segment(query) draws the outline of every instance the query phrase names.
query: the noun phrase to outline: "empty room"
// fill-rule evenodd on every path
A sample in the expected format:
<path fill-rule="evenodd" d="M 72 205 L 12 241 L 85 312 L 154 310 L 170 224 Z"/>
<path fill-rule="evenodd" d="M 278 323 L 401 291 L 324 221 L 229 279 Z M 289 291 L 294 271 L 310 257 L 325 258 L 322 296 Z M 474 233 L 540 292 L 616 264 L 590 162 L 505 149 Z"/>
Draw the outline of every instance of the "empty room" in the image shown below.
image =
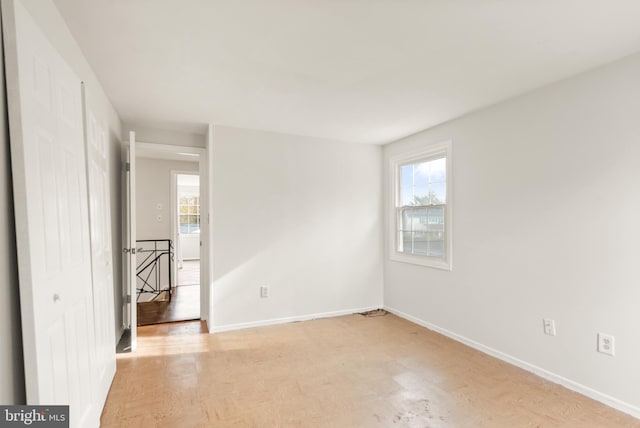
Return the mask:
<path fill-rule="evenodd" d="M 342 1 L 94 0 L 1 0 L 2 24 L 0 194 L 0 426 L 135 427 L 640 427 L 640 28 L 640 2 L 630 0 Z"/>

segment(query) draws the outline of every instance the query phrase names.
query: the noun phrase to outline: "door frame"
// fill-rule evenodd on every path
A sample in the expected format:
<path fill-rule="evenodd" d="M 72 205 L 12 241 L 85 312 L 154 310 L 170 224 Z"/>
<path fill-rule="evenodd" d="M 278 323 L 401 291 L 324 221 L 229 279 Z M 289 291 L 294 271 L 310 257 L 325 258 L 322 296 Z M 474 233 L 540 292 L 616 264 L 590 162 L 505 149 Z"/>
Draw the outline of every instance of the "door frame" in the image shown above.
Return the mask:
<path fill-rule="evenodd" d="M 135 350 L 137 346 L 137 290 L 136 269 L 137 263 L 135 254 L 135 250 L 137 246 L 136 239 L 136 151 L 137 142 L 134 131 L 129 131 L 129 140 L 125 148 L 125 162 L 127 166 L 125 173 L 124 187 L 122 232 L 123 240 L 123 261 L 122 265 L 124 282 L 123 283 L 124 289 L 123 304 L 125 309 L 123 315 L 123 320 L 127 320 L 130 332 L 130 349 Z"/>
<path fill-rule="evenodd" d="M 170 170 L 171 178 L 171 196 L 170 200 L 171 206 L 171 233 L 176 243 L 174 246 L 177 254 L 180 252 L 181 248 L 179 233 L 178 219 L 179 215 L 178 210 L 178 202 L 177 195 L 178 191 L 177 180 L 177 175 L 194 175 L 199 177 L 199 181 L 201 181 L 199 171 Z M 173 266 L 174 280 L 173 284 L 178 285 L 177 280 L 178 265 L 179 257 L 174 257 Z M 200 241 L 202 241 L 202 236 L 200 236 Z M 202 215 L 201 217 L 201 223 L 202 221 Z"/>
<path fill-rule="evenodd" d="M 182 154 L 186 154 L 194 156 L 198 155 L 198 174 L 200 177 L 200 193 L 201 205 L 200 209 L 201 221 L 201 231 L 200 238 L 201 242 L 200 275 L 200 319 L 206 322 L 209 330 L 211 332 L 212 318 L 211 320 L 210 289 L 210 274 L 211 270 L 206 266 L 212 246 L 210 230 L 210 198 L 211 184 L 208 178 L 210 176 L 209 159 L 211 154 L 209 148 L 209 141 L 207 141 L 207 148 L 164 144 L 136 141 L 136 149 L 153 150 L 167 153 Z M 172 228 L 174 227 L 173 221 Z"/>

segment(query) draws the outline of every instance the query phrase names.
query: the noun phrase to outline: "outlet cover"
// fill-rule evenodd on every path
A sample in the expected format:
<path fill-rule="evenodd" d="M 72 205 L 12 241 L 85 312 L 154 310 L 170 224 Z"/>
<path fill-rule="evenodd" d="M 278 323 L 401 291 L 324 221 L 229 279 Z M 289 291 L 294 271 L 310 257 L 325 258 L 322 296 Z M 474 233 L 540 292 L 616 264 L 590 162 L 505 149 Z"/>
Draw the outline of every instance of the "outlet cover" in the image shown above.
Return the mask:
<path fill-rule="evenodd" d="M 611 356 L 615 356 L 615 336 L 599 332 L 597 336 L 598 338 L 598 343 L 597 348 L 598 352 Z"/>
<path fill-rule="evenodd" d="M 261 286 L 260 289 L 260 295 L 262 298 L 266 298 L 269 297 L 269 287 L 267 286 Z"/>
<path fill-rule="evenodd" d="M 547 318 L 543 319 L 543 324 L 544 334 L 552 336 L 556 336 L 556 332 L 555 321 L 552 319 L 545 319 Z"/>

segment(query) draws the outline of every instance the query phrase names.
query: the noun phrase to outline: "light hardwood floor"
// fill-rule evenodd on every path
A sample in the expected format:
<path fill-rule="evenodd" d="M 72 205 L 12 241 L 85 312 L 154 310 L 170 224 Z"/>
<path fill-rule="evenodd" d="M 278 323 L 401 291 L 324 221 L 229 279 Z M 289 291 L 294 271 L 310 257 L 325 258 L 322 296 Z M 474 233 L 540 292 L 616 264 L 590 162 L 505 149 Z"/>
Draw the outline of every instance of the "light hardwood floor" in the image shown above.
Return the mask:
<path fill-rule="evenodd" d="M 103 427 L 390 427 L 640 427 L 640 421 L 393 315 L 372 318 L 353 315 L 208 335 L 200 322 L 166 324 L 139 328 L 139 349 L 132 353 L 118 355 L 118 370 L 102 416 Z"/>

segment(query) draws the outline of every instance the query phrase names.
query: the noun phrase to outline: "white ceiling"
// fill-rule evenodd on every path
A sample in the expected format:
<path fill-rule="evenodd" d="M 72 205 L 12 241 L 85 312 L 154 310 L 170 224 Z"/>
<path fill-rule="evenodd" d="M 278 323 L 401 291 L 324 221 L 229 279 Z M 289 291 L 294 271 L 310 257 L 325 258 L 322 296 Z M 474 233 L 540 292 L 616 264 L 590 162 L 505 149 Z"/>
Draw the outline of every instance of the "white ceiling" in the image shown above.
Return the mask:
<path fill-rule="evenodd" d="M 54 0 L 123 121 L 180 124 L 182 129 L 200 129 L 206 123 L 369 143 L 388 142 L 513 96 L 640 51 L 640 0 L 629 0 L 179 0 Z"/>

